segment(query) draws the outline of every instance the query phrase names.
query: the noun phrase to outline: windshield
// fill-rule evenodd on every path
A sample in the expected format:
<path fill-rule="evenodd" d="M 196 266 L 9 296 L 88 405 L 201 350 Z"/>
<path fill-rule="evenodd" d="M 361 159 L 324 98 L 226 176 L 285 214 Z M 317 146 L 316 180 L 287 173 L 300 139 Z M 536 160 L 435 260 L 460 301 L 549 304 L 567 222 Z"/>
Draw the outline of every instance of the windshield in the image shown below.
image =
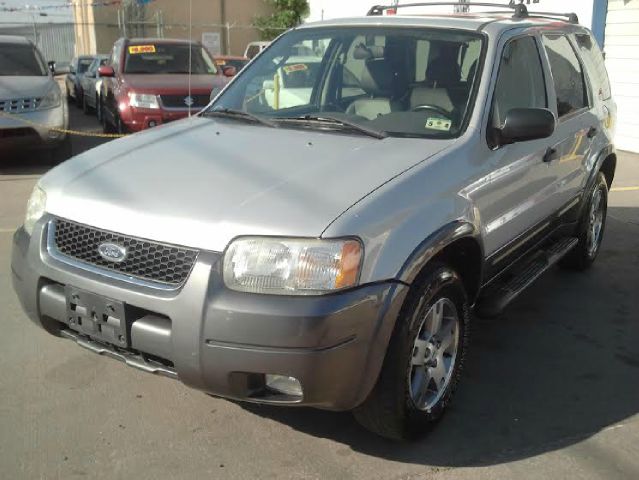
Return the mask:
<path fill-rule="evenodd" d="M 48 71 L 40 56 L 31 45 L 21 45 L 3 44 L 0 50 L 0 76 L 44 76 L 48 75 Z"/>
<path fill-rule="evenodd" d="M 147 45 L 136 45 L 128 46 L 126 53 L 124 73 L 135 74 L 186 74 L 190 72 L 194 74 L 217 74 L 217 69 L 213 60 L 204 48 L 198 45 L 178 44 L 149 44 Z M 189 71 L 189 48 L 192 48 L 191 67 Z"/>
<path fill-rule="evenodd" d="M 86 73 L 94 61 L 95 59 L 91 57 L 86 57 L 84 58 L 80 58 L 78 62 L 77 73 L 80 74 Z"/>
<path fill-rule="evenodd" d="M 237 110 L 278 120 L 307 117 L 337 118 L 394 136 L 449 138 L 460 135 L 470 114 L 472 94 L 476 88 L 476 77 L 482 63 L 483 37 L 478 33 L 454 30 L 369 27 L 302 29 L 286 34 L 251 64 L 209 108 Z"/>

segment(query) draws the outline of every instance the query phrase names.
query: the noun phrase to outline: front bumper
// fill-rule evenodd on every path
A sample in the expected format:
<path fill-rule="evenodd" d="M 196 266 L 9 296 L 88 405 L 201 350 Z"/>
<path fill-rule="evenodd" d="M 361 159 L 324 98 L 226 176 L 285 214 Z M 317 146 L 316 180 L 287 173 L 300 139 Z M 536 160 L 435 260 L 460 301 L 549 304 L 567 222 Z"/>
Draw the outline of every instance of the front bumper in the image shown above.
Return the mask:
<path fill-rule="evenodd" d="M 69 122 L 66 102 L 62 101 L 59 106 L 51 109 L 31 111 L 31 112 L 0 115 L 0 146 L 4 148 L 13 149 L 28 147 L 53 147 L 65 139 L 67 134 L 62 131 L 68 129 Z"/>
<path fill-rule="evenodd" d="M 14 236 L 12 263 L 13 284 L 24 309 L 32 320 L 52 333 L 72 338 L 87 348 L 125 361 L 131 366 L 177 378 L 189 386 L 220 396 L 263 403 L 305 405 L 334 410 L 349 410 L 360 404 L 368 395 L 376 382 L 394 324 L 408 287 L 396 282 L 373 284 L 331 295 L 314 297 L 287 297 L 249 294 L 231 291 L 224 287 L 221 278 L 221 255 L 202 251 L 187 281 L 178 291 L 159 290 L 110 278 L 63 263 L 49 256 L 46 249 L 47 218 L 37 223 L 32 238 L 21 228 Z M 133 322 L 131 328 L 133 332 L 131 350 L 122 350 L 94 342 L 69 330 L 66 317 L 66 305 L 63 290 L 67 285 L 125 303 L 148 312 L 148 316 Z M 302 397 L 289 397 L 276 394 L 264 386 L 264 374 L 274 374 L 294 377 L 302 384 Z M 145 326 L 159 318 L 163 320 L 161 327 Z"/>
<path fill-rule="evenodd" d="M 171 122 L 183 119 L 188 117 L 189 113 L 188 109 L 167 109 L 163 108 L 155 109 L 149 109 L 129 107 L 127 111 L 120 112 L 122 121 L 130 132 L 136 132 Z M 193 115 L 197 114 L 200 110 L 199 108 L 193 108 L 190 113 Z"/>

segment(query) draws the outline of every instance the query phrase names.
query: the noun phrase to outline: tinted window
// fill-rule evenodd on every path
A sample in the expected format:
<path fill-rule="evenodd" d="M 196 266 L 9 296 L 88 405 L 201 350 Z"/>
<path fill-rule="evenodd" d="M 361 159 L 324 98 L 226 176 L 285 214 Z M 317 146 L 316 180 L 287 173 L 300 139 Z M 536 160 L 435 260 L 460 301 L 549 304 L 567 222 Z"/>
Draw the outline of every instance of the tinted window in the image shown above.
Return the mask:
<path fill-rule="evenodd" d="M 190 72 L 194 74 L 217 74 L 217 69 L 213 60 L 202 46 L 183 44 L 146 44 L 144 45 L 129 45 L 126 50 L 126 54 L 124 72 L 131 74 L 186 74 Z"/>
<path fill-rule="evenodd" d="M 502 127 L 505 117 L 509 110 L 516 108 L 547 108 L 547 98 L 542 66 L 536 42 L 531 36 L 513 40 L 506 45 L 503 51 L 493 99 L 491 125 L 496 128 Z"/>
<path fill-rule="evenodd" d="M 78 64 L 77 73 L 81 74 L 87 72 L 94 60 L 93 58 L 83 58 L 79 60 Z"/>
<path fill-rule="evenodd" d="M 579 34 L 575 36 L 577 44 L 581 53 L 582 59 L 586 67 L 587 73 L 593 84 L 593 90 L 599 95 L 601 99 L 608 100 L 611 96 L 611 91 L 609 79 L 605 65 L 603 54 L 594 38 L 589 34 Z"/>
<path fill-rule="evenodd" d="M 558 116 L 561 117 L 588 106 L 587 90 L 584 82 L 584 78 L 581 65 L 570 43 L 566 37 L 562 35 L 545 35 L 543 38 L 544 45 L 547 53 L 550 65 L 557 97 L 557 108 Z"/>
<path fill-rule="evenodd" d="M 40 57 L 31 45 L 21 45 L 3 44 L 0 50 L 0 76 L 47 76 L 48 72 Z"/>
<path fill-rule="evenodd" d="M 252 58 L 256 56 L 260 51 L 260 50 L 259 46 L 253 45 L 249 47 L 247 53 L 248 58 Z"/>

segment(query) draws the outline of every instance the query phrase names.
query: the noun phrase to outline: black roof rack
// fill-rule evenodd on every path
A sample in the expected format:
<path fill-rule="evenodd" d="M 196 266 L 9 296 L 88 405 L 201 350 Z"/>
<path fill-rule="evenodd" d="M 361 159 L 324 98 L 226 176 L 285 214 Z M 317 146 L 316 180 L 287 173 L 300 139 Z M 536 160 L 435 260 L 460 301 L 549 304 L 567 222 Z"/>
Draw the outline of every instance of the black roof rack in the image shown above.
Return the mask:
<path fill-rule="evenodd" d="M 524 0 L 520 0 L 517 4 L 515 0 L 511 0 L 508 4 L 504 4 L 487 2 L 462 2 L 457 1 L 441 2 L 427 2 L 411 3 L 392 5 L 376 5 L 370 8 L 367 14 L 369 16 L 381 16 L 387 10 L 395 11 L 399 8 L 416 7 L 443 6 L 449 6 L 466 7 L 470 6 L 493 7 L 503 9 L 504 12 L 513 12 L 513 18 L 520 19 L 531 17 L 560 19 L 564 18 L 571 23 L 578 23 L 578 16 L 574 13 L 535 12 L 528 12 L 526 5 L 522 4 Z M 492 13 L 502 13 L 500 12 L 489 12 Z"/>

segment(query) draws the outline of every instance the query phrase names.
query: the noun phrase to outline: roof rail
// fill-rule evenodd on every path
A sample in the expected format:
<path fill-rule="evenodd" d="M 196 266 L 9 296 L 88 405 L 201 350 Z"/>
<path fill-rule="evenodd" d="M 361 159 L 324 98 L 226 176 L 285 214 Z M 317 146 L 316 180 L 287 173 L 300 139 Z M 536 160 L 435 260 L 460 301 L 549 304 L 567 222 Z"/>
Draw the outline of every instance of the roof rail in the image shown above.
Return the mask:
<path fill-rule="evenodd" d="M 506 12 L 513 12 L 513 18 L 519 19 L 531 17 L 557 19 L 566 19 L 569 23 L 579 24 L 578 16 L 574 13 L 536 12 L 529 12 L 527 8 L 523 3 L 524 0 L 519 0 L 520 3 L 516 3 L 516 0 L 512 0 L 507 4 L 494 3 L 486 2 L 476 2 L 472 1 L 468 2 L 453 1 L 445 2 L 427 2 L 411 3 L 392 5 L 376 5 L 370 8 L 367 14 L 369 16 L 381 16 L 387 10 L 395 11 L 399 8 L 416 7 L 443 6 L 469 6 L 494 7 L 503 9 Z M 500 12 L 489 12 L 492 13 L 502 13 Z"/>

